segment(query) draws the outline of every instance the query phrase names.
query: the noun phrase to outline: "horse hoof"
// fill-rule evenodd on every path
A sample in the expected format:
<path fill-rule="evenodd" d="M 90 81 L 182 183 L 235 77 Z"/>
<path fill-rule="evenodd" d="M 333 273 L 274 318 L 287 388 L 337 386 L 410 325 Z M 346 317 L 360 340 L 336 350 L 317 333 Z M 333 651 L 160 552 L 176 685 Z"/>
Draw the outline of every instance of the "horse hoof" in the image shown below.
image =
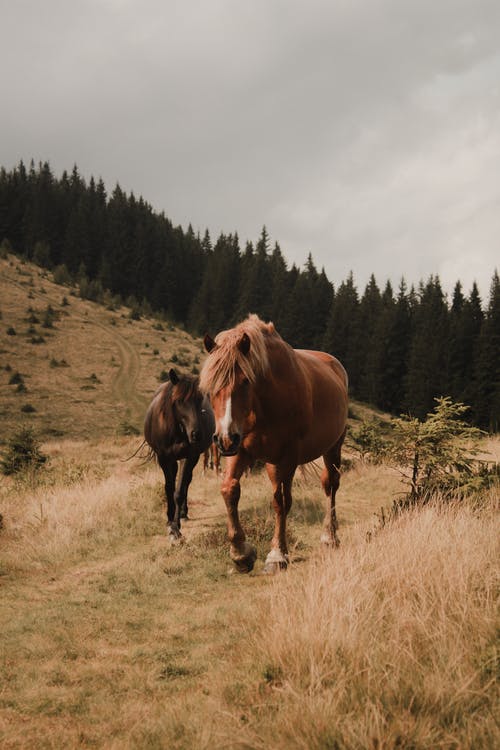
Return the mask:
<path fill-rule="evenodd" d="M 237 553 L 231 552 L 231 556 L 236 570 L 240 573 L 248 573 L 252 571 L 257 557 L 256 549 L 248 543 L 244 543 L 243 552 Z"/>
<path fill-rule="evenodd" d="M 176 544 L 180 544 L 183 540 L 183 538 L 180 529 L 174 524 L 169 527 L 168 534 L 168 540 L 172 545 Z"/>
<path fill-rule="evenodd" d="M 282 553 L 278 550 L 271 550 L 266 559 L 265 564 L 263 569 L 263 573 L 269 575 L 273 575 L 279 572 L 287 569 L 289 561 L 288 555 Z"/>
<path fill-rule="evenodd" d="M 336 534 L 331 535 L 324 531 L 321 536 L 320 541 L 325 547 L 336 548 L 340 546 L 340 541 Z"/>
<path fill-rule="evenodd" d="M 250 559 L 246 559 L 237 561 L 233 561 L 234 566 L 235 570 L 239 573 L 245 574 L 251 572 L 254 567 L 254 560 Z"/>

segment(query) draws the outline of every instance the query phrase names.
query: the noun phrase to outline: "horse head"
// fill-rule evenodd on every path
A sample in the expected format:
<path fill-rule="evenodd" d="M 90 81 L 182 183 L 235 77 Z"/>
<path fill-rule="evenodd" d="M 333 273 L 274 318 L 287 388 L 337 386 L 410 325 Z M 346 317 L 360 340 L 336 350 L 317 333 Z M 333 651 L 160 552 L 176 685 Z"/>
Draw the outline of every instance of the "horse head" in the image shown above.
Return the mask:
<path fill-rule="evenodd" d="M 223 456 L 232 456 L 238 453 L 243 439 L 251 427 L 253 410 L 251 381 L 240 358 L 248 357 L 251 345 L 249 336 L 244 332 L 236 343 L 238 356 L 234 361 L 226 382 L 214 392 L 211 392 L 211 401 L 215 419 L 215 427 L 214 442 Z M 204 344 L 208 354 L 217 349 L 218 345 L 207 333 L 204 338 Z"/>
<path fill-rule="evenodd" d="M 171 396 L 172 410 L 179 428 L 184 438 L 190 445 L 204 447 L 207 442 L 207 431 L 212 432 L 214 424 L 208 399 L 199 391 L 197 381 L 185 378 L 180 378 L 174 369 L 170 369 L 169 378 L 172 387 Z"/>

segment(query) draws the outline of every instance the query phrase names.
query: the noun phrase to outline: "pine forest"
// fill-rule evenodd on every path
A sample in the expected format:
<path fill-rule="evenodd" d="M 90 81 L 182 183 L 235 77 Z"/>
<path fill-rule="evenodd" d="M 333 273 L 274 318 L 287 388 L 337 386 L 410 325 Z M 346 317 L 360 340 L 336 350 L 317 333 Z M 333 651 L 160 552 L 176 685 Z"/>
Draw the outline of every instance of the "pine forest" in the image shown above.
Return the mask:
<path fill-rule="evenodd" d="M 493 268 L 489 298 L 482 301 L 476 283 L 467 291 L 458 279 L 450 300 L 444 292 L 437 275 L 413 284 L 402 278 L 396 289 L 388 281 L 382 289 L 373 274 L 364 290 L 358 291 L 352 272 L 344 279 L 329 279 L 310 254 L 303 268 L 289 267 L 277 242 L 272 245 L 265 226 L 256 242 L 241 246 L 238 234 L 222 234 L 215 239 L 175 225 L 162 213 L 157 213 L 143 198 L 125 194 L 118 184 L 109 196 L 102 181 L 82 179 L 76 166 L 57 179 L 48 163 L 26 166 L 22 162 L 12 170 L 0 169 L 0 240 L 3 248 L 53 270 L 57 278 L 78 284 L 81 296 L 102 302 L 107 294 L 119 298 L 137 310 L 163 315 L 193 334 L 215 333 L 238 322 L 252 311 L 273 322 L 282 337 L 295 347 L 321 349 L 336 355 L 348 370 L 351 396 L 393 414 L 408 413 L 422 419 L 433 407 L 435 397 L 446 396 L 469 405 L 472 422 L 487 431 L 498 431 L 500 424 L 500 279 Z"/>

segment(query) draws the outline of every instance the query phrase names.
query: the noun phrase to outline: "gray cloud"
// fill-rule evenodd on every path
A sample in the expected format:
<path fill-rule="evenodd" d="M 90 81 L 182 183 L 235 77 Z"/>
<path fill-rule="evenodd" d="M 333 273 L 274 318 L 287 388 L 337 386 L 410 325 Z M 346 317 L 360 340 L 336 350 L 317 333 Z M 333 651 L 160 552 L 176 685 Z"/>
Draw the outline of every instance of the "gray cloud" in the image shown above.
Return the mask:
<path fill-rule="evenodd" d="M 77 163 L 84 176 L 102 176 L 111 191 L 116 182 L 146 199 L 176 222 L 216 234 L 237 230 L 242 241 L 257 238 L 264 223 L 290 262 L 303 263 L 309 251 L 336 283 L 352 269 L 361 288 L 373 270 L 380 283 L 405 276 L 410 283 L 437 272 L 448 290 L 459 277 L 468 288 L 476 278 L 485 297 L 494 267 L 498 264 L 500 127 L 500 55 L 497 42 L 500 25 L 500 5 L 490 0 L 395 1 L 233 0 L 134 1 L 128 0 L 0 1 L 3 60 L 0 87 L 3 104 L 0 146 L 0 163 L 9 168 L 22 159 L 49 160 L 56 172 Z"/>

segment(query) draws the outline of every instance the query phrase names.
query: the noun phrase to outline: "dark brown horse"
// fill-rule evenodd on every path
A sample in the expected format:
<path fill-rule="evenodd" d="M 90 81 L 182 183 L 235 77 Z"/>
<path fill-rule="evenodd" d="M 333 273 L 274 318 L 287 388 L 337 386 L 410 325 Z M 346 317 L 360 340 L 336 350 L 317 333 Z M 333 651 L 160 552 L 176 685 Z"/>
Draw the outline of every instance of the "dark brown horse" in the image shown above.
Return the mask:
<path fill-rule="evenodd" d="M 321 540 L 328 545 L 338 545 L 335 499 L 340 477 L 341 448 L 345 436 L 347 413 L 347 374 L 339 361 L 327 353 L 292 349 L 276 331 L 272 323 L 265 324 L 255 314 L 232 329 L 219 333 L 215 340 L 206 334 L 204 341 L 208 355 L 200 375 L 200 389 L 210 394 L 216 422 L 215 439 L 222 454 L 228 457 L 221 489 L 227 508 L 230 555 L 239 571 L 248 573 L 253 567 L 257 552 L 247 541 L 239 519 L 240 477 L 257 459 L 264 460 L 273 489 L 273 504 L 276 515 L 275 530 L 265 567 L 266 573 L 286 568 L 288 561 L 286 518 L 292 503 L 291 487 L 296 467 L 323 456 L 325 466 L 321 479 L 328 501 Z"/>
<path fill-rule="evenodd" d="M 169 373 L 169 381 L 161 385 L 154 396 L 146 414 L 144 426 L 144 436 L 164 473 L 168 531 L 171 542 L 181 537 L 181 518 L 188 518 L 188 501 L 187 494 L 193 471 L 201 455 L 211 444 L 215 426 L 214 415 L 208 398 L 200 392 L 198 380 L 187 376 L 179 376 L 172 368 Z M 180 475 L 176 485 L 178 462 L 181 466 Z"/>

